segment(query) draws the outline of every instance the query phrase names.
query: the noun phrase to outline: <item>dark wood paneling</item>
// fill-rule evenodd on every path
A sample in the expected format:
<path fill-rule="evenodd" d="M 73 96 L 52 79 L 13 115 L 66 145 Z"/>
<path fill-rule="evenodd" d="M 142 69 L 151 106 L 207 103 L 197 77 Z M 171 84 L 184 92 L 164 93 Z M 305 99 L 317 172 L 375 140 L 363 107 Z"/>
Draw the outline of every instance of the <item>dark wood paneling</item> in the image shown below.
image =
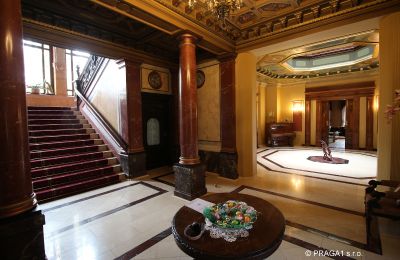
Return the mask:
<path fill-rule="evenodd" d="M 311 144 L 311 132 L 310 134 L 311 127 L 311 101 L 310 99 L 306 99 L 305 104 L 305 144 L 306 146 L 310 146 Z"/>
<path fill-rule="evenodd" d="M 143 141 L 144 147 L 146 154 L 146 158 L 147 170 L 171 164 L 171 158 L 170 153 L 171 149 L 170 126 L 170 122 L 171 96 L 158 94 L 142 93 L 142 111 L 143 137 Z M 155 118 L 159 122 L 160 138 L 160 143 L 157 145 L 149 145 L 147 142 L 147 123 L 150 118 Z"/>
<path fill-rule="evenodd" d="M 346 149 L 359 149 L 359 141 L 360 97 L 367 96 L 367 138 L 366 142 L 368 151 L 373 149 L 373 113 L 372 102 L 375 89 L 375 82 L 361 82 L 359 83 L 355 83 L 337 86 L 330 86 L 310 88 L 306 88 L 305 93 L 306 97 L 305 120 L 305 144 L 310 146 L 311 124 L 311 100 L 317 100 L 317 120 L 316 124 L 317 128 L 316 135 L 316 145 L 319 145 L 319 140 L 323 137 L 322 135 L 325 131 L 322 132 L 322 128 L 321 124 L 323 120 L 323 115 L 321 114 L 323 110 L 322 103 L 331 100 L 347 100 L 346 117 L 347 124 L 346 129 Z"/>
<path fill-rule="evenodd" d="M 367 97 L 366 112 L 366 150 L 373 150 L 373 97 Z"/>
<path fill-rule="evenodd" d="M 344 84 L 346 85 L 334 86 L 318 87 L 310 88 L 306 88 L 305 92 L 306 98 L 312 99 L 329 100 L 345 99 L 349 99 L 356 96 L 360 97 L 363 96 L 374 96 L 375 84 L 374 82 L 360 82 L 362 83 Z"/>

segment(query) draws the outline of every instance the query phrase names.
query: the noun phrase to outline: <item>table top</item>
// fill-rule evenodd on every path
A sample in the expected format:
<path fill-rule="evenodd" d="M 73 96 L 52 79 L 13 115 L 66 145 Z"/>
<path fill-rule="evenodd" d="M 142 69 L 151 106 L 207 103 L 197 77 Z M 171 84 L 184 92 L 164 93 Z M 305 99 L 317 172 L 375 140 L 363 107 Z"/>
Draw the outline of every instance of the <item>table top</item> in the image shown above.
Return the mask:
<path fill-rule="evenodd" d="M 245 238 L 239 238 L 234 242 L 228 242 L 221 238 L 215 239 L 210 237 L 209 231 L 205 231 L 201 238 L 197 240 L 190 240 L 184 234 L 184 228 L 194 222 L 205 223 L 204 216 L 200 213 L 194 210 L 184 206 L 175 214 L 172 224 L 172 232 L 175 240 L 180 249 L 189 255 L 197 259 L 262 259 L 267 257 L 273 253 L 279 246 L 282 240 L 285 229 L 285 220 L 283 215 L 278 209 L 268 202 L 264 200 L 250 195 L 234 193 L 217 193 L 200 197 L 203 199 L 215 203 L 220 203 L 229 200 L 237 200 L 246 202 L 248 205 L 253 207 L 260 213 L 251 230 L 249 230 L 249 236 Z"/>

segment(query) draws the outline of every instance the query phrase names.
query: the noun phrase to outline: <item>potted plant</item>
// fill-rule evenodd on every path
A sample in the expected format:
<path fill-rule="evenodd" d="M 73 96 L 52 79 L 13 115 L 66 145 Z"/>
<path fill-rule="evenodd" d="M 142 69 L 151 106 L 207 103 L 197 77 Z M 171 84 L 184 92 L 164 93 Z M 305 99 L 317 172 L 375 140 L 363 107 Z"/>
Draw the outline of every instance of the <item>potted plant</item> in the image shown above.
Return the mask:
<path fill-rule="evenodd" d="M 43 87 L 42 84 L 38 84 L 30 86 L 31 88 L 31 94 L 40 94 L 40 89 Z"/>

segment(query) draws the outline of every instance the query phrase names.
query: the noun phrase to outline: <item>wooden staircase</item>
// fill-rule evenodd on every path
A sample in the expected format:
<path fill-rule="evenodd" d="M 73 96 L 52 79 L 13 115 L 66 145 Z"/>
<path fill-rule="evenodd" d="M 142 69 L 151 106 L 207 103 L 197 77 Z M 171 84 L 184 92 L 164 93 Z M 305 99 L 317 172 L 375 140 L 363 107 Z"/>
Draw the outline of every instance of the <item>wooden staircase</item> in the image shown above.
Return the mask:
<path fill-rule="evenodd" d="M 28 122 L 30 154 L 31 170 L 33 186 L 39 202 L 48 201 L 119 182 L 125 178 L 118 161 L 112 153 L 99 137 L 80 113 L 77 109 L 66 107 L 28 107 Z"/>

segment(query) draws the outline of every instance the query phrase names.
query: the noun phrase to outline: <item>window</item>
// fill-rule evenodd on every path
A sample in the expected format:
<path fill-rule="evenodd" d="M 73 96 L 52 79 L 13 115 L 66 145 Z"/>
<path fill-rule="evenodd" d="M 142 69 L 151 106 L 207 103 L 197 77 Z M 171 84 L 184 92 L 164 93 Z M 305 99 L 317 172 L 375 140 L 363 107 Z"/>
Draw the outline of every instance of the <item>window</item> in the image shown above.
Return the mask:
<path fill-rule="evenodd" d="M 150 146 L 155 145 L 159 145 L 160 143 L 160 132 L 159 121 L 155 118 L 150 118 L 147 122 L 147 145 Z"/>
<path fill-rule="evenodd" d="M 50 90 L 45 91 L 45 85 L 53 86 L 53 77 L 51 71 L 50 64 L 52 63 L 51 59 L 52 59 L 49 45 L 31 41 L 23 40 L 24 61 L 25 71 L 25 75 L 26 93 L 32 93 L 32 87 L 36 87 L 40 89 L 40 94 L 55 94 Z"/>
<path fill-rule="evenodd" d="M 67 83 L 67 92 L 69 96 L 75 95 L 74 94 L 74 88 L 73 83 L 78 77 L 77 66 L 79 66 L 79 70 L 81 73 L 85 66 L 90 55 L 89 53 L 73 50 L 72 51 L 67 49 L 66 51 Z"/>

